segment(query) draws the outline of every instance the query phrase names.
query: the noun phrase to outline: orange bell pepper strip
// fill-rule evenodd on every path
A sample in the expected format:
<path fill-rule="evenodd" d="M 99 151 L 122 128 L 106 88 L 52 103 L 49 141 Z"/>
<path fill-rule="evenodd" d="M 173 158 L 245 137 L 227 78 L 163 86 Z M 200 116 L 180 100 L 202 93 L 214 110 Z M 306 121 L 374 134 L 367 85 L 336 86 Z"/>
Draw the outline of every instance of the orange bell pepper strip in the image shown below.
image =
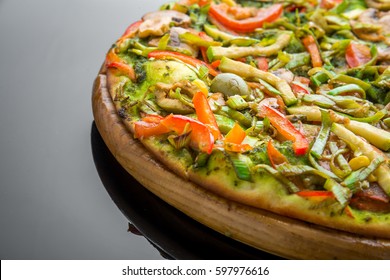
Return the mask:
<path fill-rule="evenodd" d="M 259 9 L 255 16 L 239 20 L 234 18 L 230 16 L 228 12 L 229 6 L 225 4 L 212 4 L 209 10 L 209 14 L 213 17 L 224 26 L 236 32 L 245 33 L 252 32 L 256 29 L 262 27 L 265 22 L 272 22 L 279 18 L 283 11 L 283 7 L 281 4 L 277 4 L 270 6 L 266 8 Z"/>
<path fill-rule="evenodd" d="M 348 66 L 352 68 L 360 66 L 365 64 L 370 61 L 372 57 L 371 56 L 370 48 L 368 46 L 361 44 L 351 42 L 347 47 L 345 56 Z"/>
<path fill-rule="evenodd" d="M 193 119 L 185 116 L 179 115 L 175 115 L 171 114 L 164 118 L 160 123 L 170 130 L 175 132 L 180 135 L 184 132 L 187 125 L 190 125 L 191 130 L 190 139 L 190 144 L 193 148 L 201 151 L 210 154 L 212 151 L 214 143 L 214 138 L 209 128 L 204 124 L 199 121 Z"/>
<path fill-rule="evenodd" d="M 246 136 L 246 134 L 243 128 L 236 122 L 232 129 L 231 129 L 225 137 L 223 146 L 225 150 L 233 152 L 238 152 L 242 153 L 251 150 L 252 148 L 253 147 L 248 144 L 242 144 L 242 143 Z"/>
<path fill-rule="evenodd" d="M 126 63 L 115 53 L 115 49 L 113 47 L 107 54 L 105 64 L 107 68 L 113 68 L 117 69 L 122 73 L 129 77 L 132 81 L 136 81 L 136 75 L 134 70 L 132 66 Z"/>
<path fill-rule="evenodd" d="M 311 58 L 312 66 L 315 67 L 321 67 L 323 64 L 320 52 L 316 42 L 313 36 L 312 35 L 308 35 L 302 39 L 302 42 L 304 46 L 309 53 Z"/>
<path fill-rule="evenodd" d="M 215 139 L 221 139 L 222 137 L 221 133 L 218 127 L 214 114 L 211 109 L 207 99 L 204 93 L 199 91 L 199 92 L 195 93 L 195 94 L 192 101 L 194 105 L 195 111 L 199 121 L 208 126 Z"/>
<path fill-rule="evenodd" d="M 270 160 L 271 164 L 274 168 L 278 165 L 285 163 L 288 163 L 288 161 L 286 157 L 278 150 L 275 147 L 272 140 L 270 140 L 267 145 L 267 153 Z"/>
<path fill-rule="evenodd" d="M 225 137 L 224 141 L 229 143 L 240 144 L 242 143 L 246 136 L 246 134 L 243 128 L 236 122 L 232 129 L 231 129 Z"/>
<path fill-rule="evenodd" d="M 215 76 L 219 73 L 212 67 L 208 64 L 203 61 L 184 54 L 178 52 L 168 51 L 163 51 L 155 50 L 157 51 L 153 51 L 148 54 L 148 58 L 163 59 L 177 59 L 185 63 L 197 68 L 203 65 L 204 66 L 208 68 L 209 72 L 210 75 Z"/>
<path fill-rule="evenodd" d="M 142 120 L 134 123 L 134 134 L 135 138 L 140 139 L 147 138 L 153 136 L 164 134 L 170 132 L 170 130 L 165 126 L 160 123 L 152 122 Z"/>
<path fill-rule="evenodd" d="M 293 141 L 293 148 L 296 155 L 303 155 L 307 152 L 309 147 L 309 143 L 305 136 L 297 129 L 294 126 L 284 115 L 275 109 L 264 104 L 261 108 L 260 116 L 264 117 L 267 116 L 271 123 L 282 136 L 288 140 Z"/>

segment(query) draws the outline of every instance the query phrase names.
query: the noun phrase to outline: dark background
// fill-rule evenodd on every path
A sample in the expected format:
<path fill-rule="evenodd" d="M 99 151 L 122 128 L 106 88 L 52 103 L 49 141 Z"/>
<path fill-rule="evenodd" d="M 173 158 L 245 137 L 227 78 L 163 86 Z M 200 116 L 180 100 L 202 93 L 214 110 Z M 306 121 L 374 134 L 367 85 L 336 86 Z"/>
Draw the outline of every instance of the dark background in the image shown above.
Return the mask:
<path fill-rule="evenodd" d="M 155 10 L 165 1 L 147 0 L 0 0 L 0 259 L 162 259 L 159 253 L 145 238 L 128 233 L 128 221 L 109 196 L 100 179 L 93 158 L 91 143 L 91 131 L 93 119 L 91 108 L 91 91 L 93 82 L 108 49 L 129 24 L 137 20 L 146 12 Z"/>

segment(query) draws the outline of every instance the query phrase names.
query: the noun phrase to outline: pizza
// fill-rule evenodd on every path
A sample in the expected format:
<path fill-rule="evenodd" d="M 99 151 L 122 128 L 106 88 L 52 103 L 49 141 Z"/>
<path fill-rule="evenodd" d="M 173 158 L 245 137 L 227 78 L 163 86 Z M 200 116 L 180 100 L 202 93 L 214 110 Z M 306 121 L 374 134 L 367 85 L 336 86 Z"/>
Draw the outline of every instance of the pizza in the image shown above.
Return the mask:
<path fill-rule="evenodd" d="M 130 25 L 108 51 L 101 72 L 107 77 L 107 89 L 118 116 L 130 135 L 144 146 L 150 155 L 176 175 L 228 200 L 324 227 L 375 238 L 390 238 L 390 66 L 390 2 L 386 0 L 292 0 L 284 1 L 183 0 L 165 4 L 157 11 L 148 13 Z"/>

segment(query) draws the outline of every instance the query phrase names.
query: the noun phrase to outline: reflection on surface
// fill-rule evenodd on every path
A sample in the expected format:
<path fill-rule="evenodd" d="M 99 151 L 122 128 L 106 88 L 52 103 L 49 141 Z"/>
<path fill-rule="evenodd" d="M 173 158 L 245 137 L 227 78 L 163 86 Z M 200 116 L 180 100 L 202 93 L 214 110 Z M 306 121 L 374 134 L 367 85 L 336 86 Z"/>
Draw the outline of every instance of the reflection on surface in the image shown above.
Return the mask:
<path fill-rule="evenodd" d="M 167 258 L 184 259 L 281 259 L 278 257 L 261 251 L 231 239 L 208 228 L 190 218 L 166 203 L 150 192 L 136 181 L 133 177 L 124 170 L 111 154 L 101 137 L 96 127 L 95 123 L 93 123 L 91 133 L 91 142 L 93 155 L 95 164 L 100 177 L 107 191 L 117 206 L 128 219 L 135 228 L 130 229 L 141 232 L 155 247 L 159 249 L 162 255 Z"/>

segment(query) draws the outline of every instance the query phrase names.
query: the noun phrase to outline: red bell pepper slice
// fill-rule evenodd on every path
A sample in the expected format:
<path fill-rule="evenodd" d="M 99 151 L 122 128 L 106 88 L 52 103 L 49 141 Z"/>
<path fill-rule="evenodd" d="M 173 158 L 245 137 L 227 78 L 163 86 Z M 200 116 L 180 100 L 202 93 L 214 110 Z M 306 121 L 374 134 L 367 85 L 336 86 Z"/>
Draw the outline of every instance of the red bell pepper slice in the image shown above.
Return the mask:
<path fill-rule="evenodd" d="M 213 112 L 212 111 L 207 99 L 204 93 L 202 92 L 196 92 L 192 100 L 194 105 L 195 111 L 199 121 L 208 126 L 215 139 L 221 139 L 222 137 L 221 133 L 219 129 Z"/>
<path fill-rule="evenodd" d="M 322 0 L 320 6 L 322 8 L 326 9 L 330 9 L 334 8 L 334 7 L 344 1 L 342 0 Z"/>
<path fill-rule="evenodd" d="M 347 46 L 346 51 L 346 60 L 348 65 L 352 68 L 360 66 L 365 64 L 371 60 L 371 54 L 370 49 L 369 47 L 365 45 L 352 42 Z"/>
<path fill-rule="evenodd" d="M 212 151 L 214 143 L 214 138 L 208 127 L 199 121 L 193 119 L 185 116 L 179 115 L 174 115 L 169 115 L 161 121 L 161 124 L 172 131 L 174 131 L 179 135 L 183 133 L 187 125 L 190 125 L 191 130 L 190 139 L 190 145 L 194 148 L 206 153 L 210 154 Z"/>
<path fill-rule="evenodd" d="M 262 27 L 265 22 L 272 22 L 279 18 L 283 11 L 283 6 L 280 4 L 276 4 L 266 8 L 259 9 L 256 16 L 240 20 L 235 19 L 228 14 L 228 10 L 229 6 L 225 4 L 212 4 L 209 10 L 209 14 L 226 27 L 234 31 L 244 33 L 252 32 L 256 29 Z"/>
<path fill-rule="evenodd" d="M 321 67 L 323 63 L 322 60 L 320 52 L 316 42 L 313 36 L 312 35 L 308 35 L 302 39 L 302 42 L 306 49 L 309 53 L 311 58 L 312 66 L 315 67 Z"/>
<path fill-rule="evenodd" d="M 302 197 L 309 197 L 326 198 L 334 198 L 334 194 L 330 191 L 316 190 L 304 190 L 296 193 L 298 195 Z"/>
<path fill-rule="evenodd" d="M 268 59 L 265 57 L 259 57 L 255 59 L 257 64 L 257 68 L 263 71 L 268 71 L 269 67 L 268 63 Z"/>
<path fill-rule="evenodd" d="M 112 48 L 107 54 L 105 64 L 107 68 L 115 68 L 117 69 L 126 75 L 133 81 L 137 80 L 136 79 L 135 71 L 134 71 L 133 67 L 124 62 L 115 52 L 115 48 Z"/>
<path fill-rule="evenodd" d="M 267 145 L 267 153 L 270 160 L 271 164 L 274 168 L 278 165 L 285 163 L 288 163 L 288 161 L 286 157 L 278 150 L 275 147 L 272 140 L 270 140 Z"/>
<path fill-rule="evenodd" d="M 136 33 L 137 32 L 139 27 L 142 23 L 144 21 L 140 20 L 129 25 L 123 34 L 118 41 L 123 41 L 125 39 L 134 37 Z"/>
<path fill-rule="evenodd" d="M 282 136 L 288 140 L 293 141 L 293 148 L 296 155 L 303 155 L 307 152 L 309 147 L 309 143 L 305 136 L 297 129 L 294 126 L 284 115 L 275 109 L 264 104 L 261 109 L 261 116 L 263 117 L 267 116 L 271 123 Z"/>
<path fill-rule="evenodd" d="M 215 69 L 208 64 L 203 61 L 200 60 L 183 54 L 178 52 L 168 51 L 163 51 L 155 50 L 157 51 L 153 51 L 148 54 L 148 58 L 163 59 L 177 59 L 185 63 L 195 67 L 197 68 L 203 65 L 204 66 L 208 68 L 209 72 L 212 76 L 216 76 L 218 73 Z"/>

